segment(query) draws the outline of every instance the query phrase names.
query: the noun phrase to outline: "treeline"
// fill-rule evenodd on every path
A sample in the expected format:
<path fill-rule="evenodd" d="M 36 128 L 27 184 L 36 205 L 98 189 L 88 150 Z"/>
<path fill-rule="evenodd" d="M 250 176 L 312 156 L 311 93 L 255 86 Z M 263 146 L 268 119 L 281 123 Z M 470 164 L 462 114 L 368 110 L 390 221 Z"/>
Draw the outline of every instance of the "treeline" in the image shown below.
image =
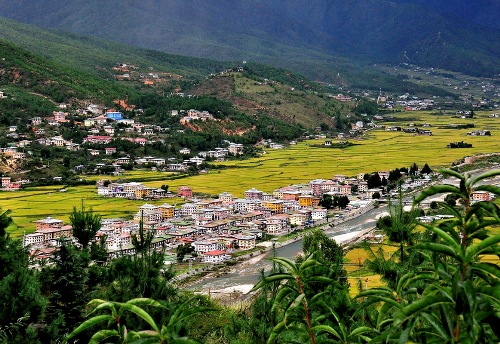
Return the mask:
<path fill-rule="evenodd" d="M 420 171 L 418 166 L 415 162 L 410 168 L 404 167 L 394 169 L 389 171 L 388 178 L 383 177 L 381 178 L 378 172 L 369 173 L 365 174 L 363 178 L 367 183 L 368 188 L 371 189 L 382 187 L 385 187 L 389 190 L 394 189 L 398 181 L 405 176 L 414 176 L 418 174 L 416 173 L 427 174 L 432 173 L 432 170 L 426 162 Z"/>
<path fill-rule="evenodd" d="M 461 141 L 459 142 L 453 142 L 447 145 L 448 148 L 472 148 L 473 145 L 469 143 L 463 142 L 465 141 Z"/>

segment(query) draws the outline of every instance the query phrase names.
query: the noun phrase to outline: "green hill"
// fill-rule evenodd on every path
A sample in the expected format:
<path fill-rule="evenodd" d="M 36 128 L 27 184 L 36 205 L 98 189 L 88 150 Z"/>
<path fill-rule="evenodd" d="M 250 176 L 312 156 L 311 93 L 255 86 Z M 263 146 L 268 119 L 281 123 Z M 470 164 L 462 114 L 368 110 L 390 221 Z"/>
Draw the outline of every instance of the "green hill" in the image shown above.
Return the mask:
<path fill-rule="evenodd" d="M 223 1 L 184 0 L 135 2 L 116 0 L 103 1 L 89 0 L 24 0 L 14 1 L 0 0 L 0 14 L 33 25 L 99 37 L 132 45 L 178 54 L 222 60 L 244 60 L 271 64 L 300 72 L 312 78 L 334 83 L 339 72 L 344 77 L 351 77 L 356 70 L 353 66 L 383 63 L 408 63 L 457 71 L 472 75 L 492 77 L 500 72 L 500 31 L 492 25 L 498 6 L 487 0 L 482 0 L 473 6 L 447 6 L 445 0 L 436 5 L 430 0 L 400 0 L 396 1 L 374 0 L 326 0 L 310 1 L 300 0 L 278 1 L 245 0 Z"/>

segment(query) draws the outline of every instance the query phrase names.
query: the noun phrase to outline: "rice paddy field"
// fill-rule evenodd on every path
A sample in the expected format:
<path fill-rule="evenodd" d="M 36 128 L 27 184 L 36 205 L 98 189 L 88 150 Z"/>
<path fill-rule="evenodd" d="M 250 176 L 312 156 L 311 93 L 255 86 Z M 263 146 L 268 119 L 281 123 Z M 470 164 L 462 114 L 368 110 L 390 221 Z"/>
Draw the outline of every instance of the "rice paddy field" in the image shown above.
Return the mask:
<path fill-rule="evenodd" d="M 398 122 L 382 124 L 388 126 L 395 125 L 405 127 L 411 122 L 418 126 L 427 123 L 431 125 L 432 136 L 426 136 L 376 129 L 368 131 L 363 138 L 349 141 L 356 144 L 344 149 L 314 147 L 321 144 L 325 140 L 313 140 L 300 142 L 285 149 L 275 150 L 267 149 L 265 154 L 260 157 L 243 161 L 230 161 L 217 164 L 218 169 L 211 169 L 209 173 L 173 180 L 167 180 L 171 173 L 144 171 L 132 171 L 115 178 L 124 181 L 142 181 L 146 186 L 158 187 L 166 183 L 174 193 L 180 185 L 189 185 L 194 192 L 215 196 L 225 191 L 239 197 L 244 196 L 244 191 L 254 187 L 265 192 L 270 192 L 279 187 L 300 183 L 304 183 L 317 178 L 329 179 L 336 174 L 343 174 L 348 176 L 375 171 L 388 170 L 404 166 L 409 167 L 415 161 L 420 168 L 427 162 L 432 168 L 447 167 L 455 161 L 469 155 L 484 153 L 500 152 L 500 118 L 493 118 L 488 116 L 491 112 L 478 113 L 475 119 L 452 118 L 451 114 L 443 115 L 433 115 L 422 111 L 397 114 Z M 98 197 L 95 186 L 67 187 L 65 192 L 60 192 L 61 187 L 48 187 L 30 188 L 14 192 L 0 192 L 0 207 L 4 210 L 10 209 L 16 225 L 11 228 L 12 236 L 21 236 L 24 230 L 28 233 L 35 231 L 35 221 L 50 216 L 67 221 L 74 206 L 79 208 L 83 201 L 86 208 L 91 208 L 104 218 L 117 217 L 131 217 L 145 201 Z M 438 128 L 452 123 L 457 124 L 475 123 L 475 130 L 489 130 L 492 136 L 466 136 L 471 129 L 460 129 Z M 445 147 L 451 142 L 462 141 L 473 144 L 473 148 L 451 149 Z M 161 203 L 179 204 L 180 199 L 170 199 L 152 203 Z M 82 177 L 91 180 L 99 180 L 99 176 Z"/>

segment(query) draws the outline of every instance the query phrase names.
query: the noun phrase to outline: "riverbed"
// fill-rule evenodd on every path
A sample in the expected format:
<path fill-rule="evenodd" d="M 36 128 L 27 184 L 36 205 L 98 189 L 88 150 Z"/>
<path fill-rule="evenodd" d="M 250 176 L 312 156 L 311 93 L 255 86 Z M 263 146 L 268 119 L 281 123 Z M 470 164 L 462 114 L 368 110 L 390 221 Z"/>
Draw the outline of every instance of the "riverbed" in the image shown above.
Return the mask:
<path fill-rule="evenodd" d="M 269 259 L 274 255 L 291 259 L 302 253 L 302 240 L 300 239 L 284 246 L 276 243 L 275 249 L 253 257 L 243 262 L 231 267 L 227 273 L 211 274 L 192 284 L 187 289 L 205 293 L 229 293 L 237 291 L 242 293 L 246 293 L 257 283 L 262 272 L 268 274 L 272 267 L 272 263 Z M 328 236 L 334 238 L 338 243 L 342 243 L 360 235 L 368 229 L 374 228 L 376 221 L 376 216 L 386 211 L 386 207 L 380 207 L 371 210 L 364 214 L 335 226 L 325 231 Z"/>

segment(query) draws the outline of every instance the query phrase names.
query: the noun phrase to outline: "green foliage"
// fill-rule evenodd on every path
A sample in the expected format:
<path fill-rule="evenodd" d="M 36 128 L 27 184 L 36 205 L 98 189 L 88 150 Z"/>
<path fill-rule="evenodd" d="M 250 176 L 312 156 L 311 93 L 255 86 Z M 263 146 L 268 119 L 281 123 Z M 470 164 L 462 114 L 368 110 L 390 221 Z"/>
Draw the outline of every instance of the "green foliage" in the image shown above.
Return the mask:
<path fill-rule="evenodd" d="M 107 323 L 106 327 L 94 333 L 89 342 L 90 343 L 99 343 L 118 336 L 119 343 L 132 343 L 136 342 L 159 343 L 199 343 L 196 339 L 178 335 L 179 326 L 189 318 L 199 313 L 213 311 L 213 309 L 195 305 L 196 298 L 189 299 L 174 309 L 170 309 L 171 314 L 166 324 L 158 325 L 145 308 L 149 307 L 169 309 L 159 302 L 148 298 L 137 298 L 124 302 L 107 301 L 96 299 L 92 301 L 88 304 L 95 307 L 90 314 L 96 312 L 109 311 L 109 314 L 96 315 L 84 322 L 65 338 L 64 343 L 73 338 L 84 331 L 93 328 L 97 325 Z M 140 319 L 148 324 L 150 329 L 136 331 L 128 330 L 125 321 L 127 313 L 132 313 Z"/>
<path fill-rule="evenodd" d="M 88 280 L 88 258 L 82 255 L 80 251 L 73 246 L 67 245 L 63 245 L 55 253 L 51 260 L 55 267 L 45 267 L 41 275 L 42 289 L 49 301 L 46 313 L 44 319 L 46 323 L 51 325 L 47 330 L 49 338 L 57 338 L 73 328 L 80 320 L 84 313 L 84 308 L 90 297 L 89 292 L 91 287 L 87 284 Z"/>
<path fill-rule="evenodd" d="M 68 66 L 61 65 L 35 55 L 12 44 L 0 39 L 0 48 L 3 57 L 0 64 L 4 71 L 0 77 L 0 85 L 13 84 L 20 88 L 26 89 L 46 96 L 57 102 L 68 102 L 72 99 L 76 98 L 81 99 L 105 99 L 109 102 L 116 98 L 123 97 L 128 93 L 133 93 L 133 91 L 127 87 L 120 86 L 114 82 L 110 82 Z"/>
<path fill-rule="evenodd" d="M 101 227 L 101 219 L 100 215 L 93 213 L 92 209 L 86 211 L 83 205 L 83 200 L 82 202 L 82 206 L 80 211 L 76 210 L 76 207 L 73 207 L 73 211 L 70 215 L 70 220 L 72 227 L 72 231 L 73 235 L 77 240 L 84 250 L 86 249 L 91 241 L 95 238 L 96 234 Z"/>
<path fill-rule="evenodd" d="M 363 334 L 364 330 L 355 330 L 351 332 L 352 328 L 344 325 L 344 320 L 349 318 L 352 311 L 352 306 L 346 298 L 346 290 L 335 280 L 341 278 L 342 273 L 339 264 L 339 257 L 343 256 L 328 239 L 316 234 L 307 240 L 304 248 L 313 249 L 324 244 L 331 248 L 323 253 L 315 251 L 296 262 L 283 258 L 273 258 L 272 261 L 281 267 L 283 271 L 277 271 L 262 279 L 252 290 L 256 290 L 279 282 L 279 289 L 273 300 L 271 314 L 276 314 L 276 324 L 269 336 L 267 343 L 282 342 L 319 343 L 333 340 L 354 339 Z M 342 316 L 338 315 L 333 309 L 342 309 Z"/>
<path fill-rule="evenodd" d="M 30 329 L 32 329 L 31 324 L 40 320 L 46 305 L 46 301 L 42 296 L 40 290 L 40 286 L 33 271 L 29 269 L 29 265 L 28 254 L 22 246 L 20 241 L 12 240 L 6 231 L 6 229 L 12 221 L 9 210 L 2 213 L 0 209 L 0 310 L 0 342 L 13 342 L 26 340 L 29 336 Z"/>
<path fill-rule="evenodd" d="M 429 233 L 428 237 L 409 247 L 409 251 L 419 255 L 425 260 L 404 274 L 400 274 L 395 283 L 386 288 L 377 288 L 362 292 L 358 297 L 363 298 L 362 309 L 377 305 L 378 313 L 376 326 L 381 335 L 372 339 L 376 342 L 393 340 L 420 342 L 477 343 L 498 342 L 499 335 L 496 325 L 499 320 L 500 299 L 497 291 L 500 284 L 500 274 L 498 266 L 485 260 L 488 255 L 500 256 L 500 235 L 491 235 L 487 227 L 500 224 L 500 210 L 496 204 L 482 201 L 471 204 L 472 193 L 476 191 L 487 191 L 499 196 L 500 188 L 489 185 L 480 185 L 483 180 L 500 175 L 500 170 L 493 170 L 474 176 L 467 174 L 461 175 L 451 170 L 441 170 L 442 175 L 459 178 L 459 186 L 447 185 L 431 186 L 415 199 L 416 204 L 436 194 L 453 193 L 463 206 L 463 212 L 441 201 L 441 206 L 455 216 L 433 225 L 422 224 Z"/>
<path fill-rule="evenodd" d="M 329 267 L 327 277 L 331 278 L 336 281 L 341 285 L 346 286 L 347 284 L 347 273 L 343 266 L 344 250 L 335 240 L 327 236 L 325 233 L 318 229 L 317 229 L 312 232 L 305 235 L 302 242 L 303 251 L 306 256 L 316 252 L 321 262 Z"/>
<path fill-rule="evenodd" d="M 448 148 L 472 148 L 472 144 L 464 142 L 465 141 L 462 141 L 458 142 L 453 142 L 447 145 Z"/>
<path fill-rule="evenodd" d="M 432 173 L 432 170 L 427 163 L 426 163 L 422 169 L 421 172 L 423 174 L 427 174 Z"/>

